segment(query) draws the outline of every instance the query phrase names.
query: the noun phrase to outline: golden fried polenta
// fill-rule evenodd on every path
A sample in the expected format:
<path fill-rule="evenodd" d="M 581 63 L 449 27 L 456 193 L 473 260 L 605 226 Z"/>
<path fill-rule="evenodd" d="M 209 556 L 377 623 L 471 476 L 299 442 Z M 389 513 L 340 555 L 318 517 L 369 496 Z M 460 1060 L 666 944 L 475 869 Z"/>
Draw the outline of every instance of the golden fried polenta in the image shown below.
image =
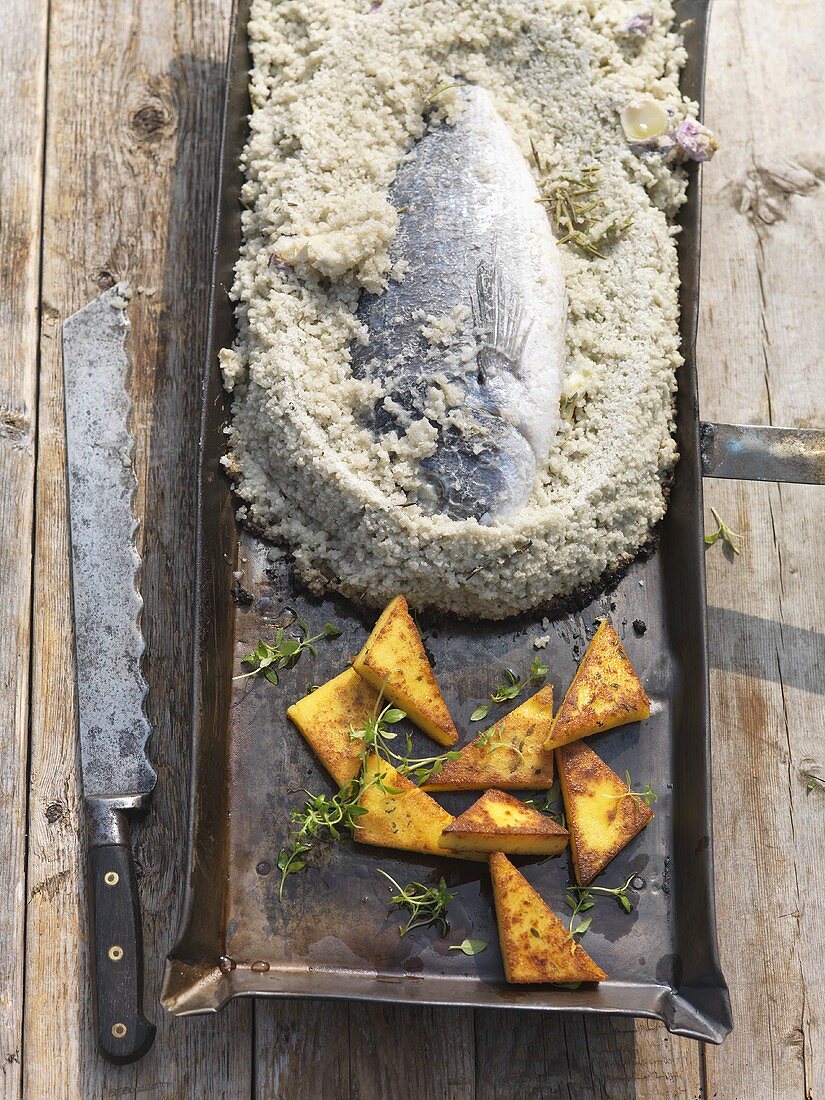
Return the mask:
<path fill-rule="evenodd" d="M 547 816 L 526 805 L 512 796 L 498 790 L 488 790 L 470 807 L 445 828 L 439 842 L 442 847 L 461 853 L 471 852 L 488 853 L 497 851 L 512 854 L 541 855 L 557 855 L 567 846 L 568 832 Z"/>
<path fill-rule="evenodd" d="M 551 749 L 595 733 L 649 717 L 651 704 L 627 656 L 618 635 L 607 621 L 603 619 L 589 646 L 551 726 L 545 747 Z"/>
<path fill-rule="evenodd" d="M 489 856 L 501 950 L 506 979 L 510 983 L 566 983 L 602 981 L 608 976 L 570 936 L 563 924 L 524 877 L 500 851 Z"/>
<path fill-rule="evenodd" d="M 508 790 L 550 789 L 553 782 L 553 754 L 545 749 L 544 742 L 552 720 L 553 686 L 547 685 L 488 730 L 482 732 L 462 750 L 457 758 L 447 762 L 423 787 L 428 791 L 481 790 L 493 787 Z"/>
<path fill-rule="evenodd" d="M 353 662 L 353 668 L 364 679 L 394 704 L 405 711 L 413 722 L 440 744 L 448 746 L 457 742 L 458 735 L 437 683 L 418 630 L 409 612 L 406 599 L 401 595 L 394 598 L 382 613 L 365 645 Z"/>
<path fill-rule="evenodd" d="M 358 804 L 368 812 L 357 817 L 354 838 L 362 843 L 429 854 L 476 860 L 487 859 L 484 854 L 454 853 L 440 847 L 439 840 L 442 832 L 455 820 L 447 811 L 385 761 L 374 754 L 370 754 L 365 761 L 363 773 L 363 788 Z"/>
<path fill-rule="evenodd" d="M 352 669 L 347 669 L 288 708 L 287 713 L 339 787 L 344 787 L 359 774 L 361 767 L 360 754 L 364 744 L 350 737 L 351 728 L 361 729 L 374 711 L 378 700 L 378 692 Z"/>
<path fill-rule="evenodd" d="M 654 816 L 652 811 L 639 796 L 633 794 L 627 784 L 602 761 L 600 757 L 581 742 L 575 742 L 556 749 L 558 773 L 564 801 L 576 881 L 580 885 L 588 885 L 630 840 L 638 834 Z"/>

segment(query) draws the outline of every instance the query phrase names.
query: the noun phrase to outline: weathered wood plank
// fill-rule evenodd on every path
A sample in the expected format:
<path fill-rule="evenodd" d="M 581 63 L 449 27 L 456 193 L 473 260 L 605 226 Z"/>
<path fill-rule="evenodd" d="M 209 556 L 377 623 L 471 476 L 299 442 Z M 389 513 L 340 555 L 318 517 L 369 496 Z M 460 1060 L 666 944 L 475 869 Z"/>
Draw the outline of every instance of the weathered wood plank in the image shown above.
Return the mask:
<path fill-rule="evenodd" d="M 146 539 L 146 633 L 161 664 L 151 670 L 158 714 L 163 789 L 140 840 L 148 937 L 168 947 L 175 903 L 167 895 L 179 874 L 188 650 L 176 634 L 186 630 L 186 544 L 192 528 L 177 489 L 191 484 L 190 439 L 169 433 L 193 418 L 192 382 L 204 290 L 191 255 L 203 247 L 215 128 L 209 63 L 166 70 L 176 32 L 190 52 L 213 59 L 223 26 L 223 4 L 183 12 L 175 26 L 161 5 L 94 11 L 83 22 L 77 4 L 59 2 L 61 27 L 53 31 L 54 105 L 47 221 L 38 538 L 27 1031 L 29 1095 L 94 1096 L 122 1090 L 151 1096 L 246 1095 L 246 1009 L 214 1022 L 165 1022 L 155 1053 L 139 1070 L 100 1071 L 89 1046 L 84 959 L 77 949 L 85 915 L 78 898 L 77 807 L 70 679 L 61 415 L 55 322 L 85 302 L 108 272 L 157 291 L 137 296 L 133 313 L 143 489 L 157 503 L 157 527 Z M 794 647 L 820 645 L 815 594 L 823 573 L 817 490 L 711 484 L 707 496 L 747 534 L 743 557 L 730 564 L 715 547 L 709 557 L 714 704 L 717 883 L 724 964 L 732 985 L 737 1029 L 722 1049 L 708 1051 L 709 1096 L 817 1094 L 823 1088 L 822 929 L 813 906 L 823 890 L 821 863 L 812 847 L 821 832 L 825 803 L 817 791 L 806 798 L 803 773 L 808 759 L 822 764 L 822 688 L 803 673 L 818 662 Z M 825 320 L 815 314 L 820 285 L 805 265 L 822 252 L 823 190 L 794 163 L 822 174 L 824 137 L 815 127 L 819 30 L 810 0 L 787 5 L 781 22 L 767 0 L 753 0 L 746 10 L 731 0 L 716 0 L 708 116 L 726 145 L 707 173 L 703 337 L 703 411 L 709 417 L 802 424 L 823 420 L 818 354 Z M 479 1013 L 474 1038 L 455 1035 L 456 1013 L 423 1011 L 410 1047 L 433 1064 L 433 1042 L 454 1097 L 494 1096 L 518 1075 L 525 1095 L 699 1096 L 694 1045 L 667 1037 L 657 1024 L 612 1022 L 561 1021 L 565 1042 L 551 1046 L 546 1021 Z M 433 1079 L 377 1065 L 378 1038 L 403 1050 L 415 1010 L 381 1010 L 370 1020 L 359 1006 L 259 1005 L 257 1095 L 307 1096 L 322 1038 L 321 1081 L 340 1076 L 334 1095 L 378 1096 L 401 1080 L 415 1082 L 408 1095 L 433 1095 Z M 198 95 L 205 99 L 185 136 L 184 171 L 174 169 L 182 111 L 197 110 Z M 78 71 L 95 71 L 93 97 L 73 86 Z M 178 247 L 190 254 L 183 272 L 171 263 Z M 93 151 L 101 155 L 95 172 L 79 178 Z M 468 1076 L 466 1051 L 474 1049 L 476 1074 Z M 156 693 L 165 681 L 173 686 L 169 700 Z M 751 210 L 737 218 L 744 189 Z"/>
<path fill-rule="evenodd" d="M 825 639 L 822 634 L 823 546 L 821 488 L 706 483 L 707 499 L 744 535 L 741 557 L 725 556 L 717 544 L 708 554 L 714 734 L 714 795 L 717 890 L 723 964 L 731 985 L 736 1029 L 723 1048 L 707 1050 L 709 1096 L 734 1099 L 744 1095 L 800 1098 L 817 1095 L 825 1088 L 825 990 L 821 962 L 825 949 L 821 904 L 825 883 L 821 855 L 825 800 L 817 790 L 805 797 L 805 760 L 823 763 Z M 706 173 L 702 322 L 700 336 L 703 414 L 709 418 L 799 426 L 825 423 L 821 351 L 825 334 L 821 292 L 825 242 L 825 136 L 817 123 L 825 104 L 820 73 L 825 9 L 804 0 L 784 5 L 781 12 L 768 0 L 715 4 L 710 55 L 708 121 L 722 137 L 722 150 Z"/>
<path fill-rule="evenodd" d="M 43 140 L 48 2 L 13 0 L 0 6 L 0 161 L 3 166 L 3 185 L 0 191 L 0 467 L 0 777 L 0 940 L 0 1098 L 18 1097 L 21 1085 L 25 895 L 26 772 L 27 768 L 35 431 Z"/>
<path fill-rule="evenodd" d="M 203 352 L 222 66 L 230 2 L 172 4 L 157 0 L 121 0 L 115 5 L 77 0 L 55 0 L 50 27 L 48 115 L 44 216 L 42 353 L 35 579 L 34 673 L 29 841 L 27 988 L 24 1073 L 27 1097 L 89 1098 L 122 1094 L 177 1098 L 192 1096 L 246 1097 L 251 1089 L 249 1006 L 237 1005 L 219 1019 L 173 1020 L 157 1004 L 161 965 L 174 935 L 182 876 L 187 798 L 194 475 L 199 373 Z M 150 751 L 160 777 L 150 813 L 134 831 L 145 923 L 148 1007 L 159 1028 L 154 1050 L 136 1066 L 115 1069 L 96 1058 L 90 1024 L 86 924 L 74 723 L 59 335 L 59 322 L 116 279 L 129 279 L 135 291 L 130 313 L 139 490 L 137 510 L 142 517 L 144 629 L 148 647 L 149 715 L 155 731 Z"/>
<path fill-rule="evenodd" d="M 702 1100 L 699 1044 L 669 1035 L 660 1023 L 622 1018 L 589 1018 L 573 1013 L 560 1016 L 526 1013 L 515 1015 L 492 1011 L 476 1012 L 476 1100 L 508 1100 L 515 1095 L 526 1100 L 639 1100 L 658 1100 L 665 1095 L 680 1100 Z"/>
<path fill-rule="evenodd" d="M 302 1001 L 260 1001 L 255 1004 L 255 1075 L 253 1096 L 265 1100 L 272 1097 L 282 1097 L 289 1100 L 315 1100 L 318 1096 L 332 1100 L 350 1100 L 350 1076 L 351 1054 L 349 1031 L 349 1007 L 342 1002 Z"/>
<path fill-rule="evenodd" d="M 350 1100 L 421 1100 L 432 1097 L 441 1100 L 473 1100 L 475 1093 L 473 1014 L 471 1010 L 371 1004 L 349 1006 L 350 1071 Z"/>

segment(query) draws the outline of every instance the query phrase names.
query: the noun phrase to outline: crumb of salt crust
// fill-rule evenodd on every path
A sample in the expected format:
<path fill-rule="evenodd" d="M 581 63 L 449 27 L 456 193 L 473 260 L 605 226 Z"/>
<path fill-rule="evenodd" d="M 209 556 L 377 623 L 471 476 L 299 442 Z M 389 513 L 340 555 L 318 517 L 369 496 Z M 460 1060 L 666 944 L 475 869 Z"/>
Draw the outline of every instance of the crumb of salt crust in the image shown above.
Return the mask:
<path fill-rule="evenodd" d="M 533 640 L 533 644 L 534 648 L 539 649 L 544 649 L 548 644 L 550 640 L 550 635 L 544 635 L 538 637 Z"/>
<path fill-rule="evenodd" d="M 496 619 L 545 604 L 633 557 L 665 510 L 664 486 L 677 455 L 672 433 L 675 372 L 679 365 L 677 262 L 672 218 L 684 200 L 686 175 L 680 163 L 628 146 L 617 111 L 638 97 L 652 97 L 677 119 L 697 113 L 677 88 L 685 55 L 669 0 L 650 0 L 653 27 L 635 49 L 615 31 L 634 13 L 625 0 L 436 0 L 369 6 L 369 0 L 253 0 L 249 30 L 252 53 L 250 138 L 243 156 L 243 243 L 232 290 L 240 337 L 220 355 L 226 385 L 234 394 L 228 467 L 240 498 L 239 519 L 290 548 L 297 572 L 315 591 L 334 588 L 380 606 L 403 590 L 413 605 Z M 389 256 L 399 217 L 387 194 L 399 163 L 423 132 L 425 112 L 435 109 L 449 126 L 459 98 L 446 89 L 433 105 L 431 92 L 458 77 L 486 88 L 527 158 L 533 145 L 541 152 L 548 185 L 599 162 L 598 194 L 604 217 L 629 226 L 597 257 L 586 257 L 573 243 L 560 245 L 568 300 L 567 361 L 579 380 L 548 461 L 526 506 L 513 519 L 488 526 L 427 514 L 405 496 L 416 464 L 433 446 L 433 433 L 423 424 L 401 440 L 375 436 L 364 426 L 365 387 L 350 371 L 350 347 L 365 336 L 356 312 L 362 290 L 377 292 L 405 273 Z M 430 397 L 433 414 L 460 422 L 461 411 L 434 379 Z M 449 325 L 426 323 L 434 339 L 450 338 Z"/>

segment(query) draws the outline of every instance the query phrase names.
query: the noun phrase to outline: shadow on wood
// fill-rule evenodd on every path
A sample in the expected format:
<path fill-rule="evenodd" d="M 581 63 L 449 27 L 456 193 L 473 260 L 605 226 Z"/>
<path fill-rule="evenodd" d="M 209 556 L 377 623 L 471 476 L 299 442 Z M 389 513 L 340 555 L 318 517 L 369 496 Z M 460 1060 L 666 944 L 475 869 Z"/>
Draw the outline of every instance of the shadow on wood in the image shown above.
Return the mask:
<path fill-rule="evenodd" d="M 825 667 L 825 633 L 805 629 L 731 609 L 708 606 L 709 657 L 712 668 L 756 679 L 766 680 L 818 694 L 825 694 L 825 681 L 821 672 Z"/>

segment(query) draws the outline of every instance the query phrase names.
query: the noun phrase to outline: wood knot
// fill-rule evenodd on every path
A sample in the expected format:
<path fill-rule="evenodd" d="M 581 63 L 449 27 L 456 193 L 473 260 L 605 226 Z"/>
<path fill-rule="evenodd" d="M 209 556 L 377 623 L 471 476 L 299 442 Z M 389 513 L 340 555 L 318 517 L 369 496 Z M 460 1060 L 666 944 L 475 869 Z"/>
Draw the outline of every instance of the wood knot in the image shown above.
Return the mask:
<path fill-rule="evenodd" d="M 149 141 L 158 137 L 167 129 L 170 121 L 168 113 L 162 103 L 154 101 L 142 106 L 132 114 L 130 125 L 134 134 L 142 141 Z"/>
<path fill-rule="evenodd" d="M 101 290 L 105 290 L 114 286 L 118 281 L 115 275 L 106 269 L 102 269 L 93 276 L 94 281 Z"/>
<path fill-rule="evenodd" d="M 54 824 L 62 818 L 65 812 L 65 807 L 63 803 L 59 801 L 55 801 L 47 806 L 45 810 L 45 816 L 49 824 Z"/>
<path fill-rule="evenodd" d="M 30 423 L 28 418 L 20 412 L 0 405 L 0 440 L 7 440 L 14 445 L 23 445 L 28 442 L 30 433 Z"/>
<path fill-rule="evenodd" d="M 786 218 L 791 196 L 796 195 L 806 195 L 818 186 L 819 181 L 816 174 L 800 164 L 789 160 L 780 159 L 770 163 L 757 166 L 747 174 L 739 192 L 738 201 L 739 212 L 747 216 L 755 224 L 771 225 Z"/>

